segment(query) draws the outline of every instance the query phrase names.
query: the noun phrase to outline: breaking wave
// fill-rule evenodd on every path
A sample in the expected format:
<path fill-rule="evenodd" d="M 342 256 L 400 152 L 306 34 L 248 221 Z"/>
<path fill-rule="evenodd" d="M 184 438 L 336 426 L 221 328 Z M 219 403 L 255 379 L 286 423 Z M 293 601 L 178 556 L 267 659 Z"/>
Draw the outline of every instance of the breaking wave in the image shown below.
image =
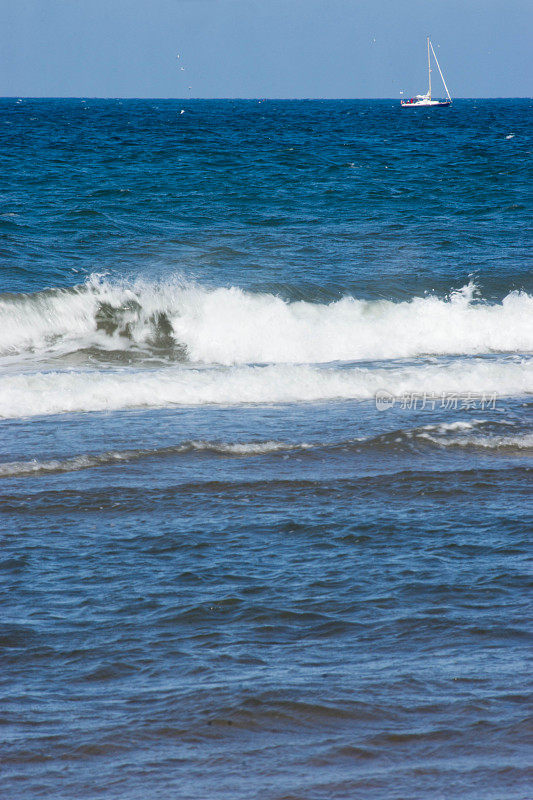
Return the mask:
<path fill-rule="evenodd" d="M 472 283 L 442 299 L 435 296 L 415 297 L 407 301 L 363 300 L 348 296 L 331 303 L 289 302 L 272 294 L 247 292 L 238 288 L 208 288 L 179 281 L 161 283 L 114 283 L 94 274 L 84 285 L 69 289 L 51 289 L 31 295 L 0 295 L 0 355 L 52 353 L 63 354 L 95 348 L 105 351 L 139 351 L 160 354 L 175 361 L 204 364 L 309 363 L 406 358 L 426 354 L 436 355 L 528 352 L 533 350 L 533 297 L 525 292 L 512 291 L 499 303 L 489 303 L 476 298 L 476 288 Z"/>
<path fill-rule="evenodd" d="M 250 366 L 198 368 L 171 366 L 164 368 L 139 371 L 126 370 L 42 372 L 8 375 L 3 379 L 0 397 L 0 416 L 6 418 L 60 413 L 211 404 L 231 405 L 235 404 L 282 403 L 335 400 L 370 400 L 379 392 L 387 392 L 396 397 L 409 393 L 449 393 L 464 394 L 471 392 L 488 395 L 521 396 L 533 391 L 533 359 L 457 359 L 448 363 L 394 364 L 380 367 L 288 365 Z"/>
<path fill-rule="evenodd" d="M 237 288 L 208 288 L 182 282 L 117 284 L 93 275 L 84 285 L 69 289 L 51 289 L 32 295 L 0 295 L 0 350 L 3 375 L 0 397 L 0 417 L 6 418 L 63 413 L 210 404 L 271 403 L 341 400 L 369 400 L 381 391 L 397 397 L 405 393 L 487 393 L 519 397 L 533 391 L 533 297 L 523 292 L 511 292 L 499 304 L 478 300 L 473 283 L 443 299 L 434 296 L 416 297 L 406 301 L 343 299 L 328 303 L 302 301 L 288 302 L 273 294 L 247 292 Z"/>

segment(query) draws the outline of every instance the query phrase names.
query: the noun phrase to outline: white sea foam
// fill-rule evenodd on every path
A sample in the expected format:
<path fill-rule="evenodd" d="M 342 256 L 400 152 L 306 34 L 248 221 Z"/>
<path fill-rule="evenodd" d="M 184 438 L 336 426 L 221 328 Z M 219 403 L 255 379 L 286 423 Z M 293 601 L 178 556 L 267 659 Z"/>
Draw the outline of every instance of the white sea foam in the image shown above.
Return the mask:
<path fill-rule="evenodd" d="M 397 396 L 410 392 L 496 393 L 500 395 L 522 395 L 533 391 L 531 363 L 524 354 L 533 351 L 533 296 L 514 291 L 497 304 L 476 301 L 473 283 L 443 300 L 430 295 L 402 302 L 358 300 L 350 296 L 333 303 L 287 302 L 271 294 L 255 294 L 236 289 L 211 289 L 178 282 L 158 284 L 116 284 L 94 275 L 82 288 L 0 297 L 0 351 L 7 369 L 0 385 L 0 417 L 181 405 L 296 402 L 335 399 L 370 399 L 380 390 Z M 101 364 L 101 369 L 44 371 L 32 361 L 94 347 L 106 350 L 149 349 L 153 346 L 164 349 L 179 346 L 180 363 L 170 360 L 163 369 L 111 369 L 112 361 Z M 459 355 L 455 361 L 403 365 L 379 363 L 388 359 L 412 358 L 425 354 L 436 356 Z M 506 355 L 502 358 L 472 359 L 460 357 L 495 352 Z M 349 364 L 358 361 L 374 361 L 372 367 Z"/>
<path fill-rule="evenodd" d="M 191 362 L 208 364 L 295 363 L 324 363 L 335 361 L 373 360 L 412 357 L 422 354 L 436 355 L 528 352 L 533 350 L 533 297 L 523 292 L 511 292 L 499 304 L 476 301 L 473 283 L 443 300 L 433 296 L 417 297 L 401 302 L 360 300 L 349 296 L 332 303 L 288 302 L 271 294 L 252 293 L 236 288 L 211 289 L 177 282 L 160 284 L 136 283 L 120 286 L 94 275 L 85 286 L 70 290 L 57 290 L 25 296 L 5 296 L 0 299 L 0 353 L 16 355 L 24 350 L 65 352 L 95 346 L 105 349 L 124 349 L 149 346 L 163 333 L 181 347 Z"/>
<path fill-rule="evenodd" d="M 474 447 L 489 450 L 506 450 L 510 449 L 529 450 L 533 448 L 533 435 L 524 433 L 522 434 L 503 436 L 487 435 L 472 435 L 459 438 L 447 438 L 443 436 L 431 435 L 428 433 L 419 433 L 418 438 L 423 439 L 443 447 L 457 447 L 470 448 Z"/>
<path fill-rule="evenodd" d="M 483 424 L 483 420 L 473 420 L 467 421 L 461 420 L 448 423 L 443 422 L 439 423 L 424 425 L 418 430 L 425 433 L 428 432 L 435 432 L 441 434 L 445 434 L 451 431 L 460 431 L 471 430 L 480 424 Z"/>
<path fill-rule="evenodd" d="M 103 466 L 116 465 L 152 457 L 158 457 L 204 451 L 227 456 L 256 456 L 279 452 L 301 451 L 312 449 L 314 445 L 306 443 L 294 444 L 274 441 L 229 443 L 195 440 L 154 450 L 138 449 L 140 450 L 110 451 L 98 454 L 82 454 L 70 457 L 44 460 L 33 459 L 26 461 L 17 461 L 0 463 L 0 478 L 17 477 L 58 472 L 73 472 Z"/>
<path fill-rule="evenodd" d="M 247 366 L 207 368 L 186 368 L 177 366 L 141 371 L 120 370 L 23 373 L 4 377 L 0 389 L 0 416 L 4 418 L 74 412 L 212 404 L 280 403 L 348 399 L 364 400 L 373 398 L 378 391 L 385 391 L 397 396 L 410 393 L 467 393 L 521 396 L 533 391 L 533 360 L 461 359 L 446 363 L 425 363 L 418 365 L 396 365 L 384 367 L 354 367 L 294 365 Z"/>

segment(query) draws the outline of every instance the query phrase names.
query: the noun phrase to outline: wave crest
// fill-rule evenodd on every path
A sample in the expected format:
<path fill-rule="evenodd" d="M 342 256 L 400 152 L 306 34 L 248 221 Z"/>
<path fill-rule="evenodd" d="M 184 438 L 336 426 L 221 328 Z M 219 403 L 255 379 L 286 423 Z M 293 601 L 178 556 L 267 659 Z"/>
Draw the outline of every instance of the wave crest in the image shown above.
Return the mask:
<path fill-rule="evenodd" d="M 477 449 L 510 452 L 521 452 L 533 450 L 533 436 L 529 433 L 515 429 L 514 423 L 473 420 L 430 424 L 410 429 L 397 429 L 377 435 L 366 436 L 331 442 L 307 442 L 259 441 L 229 442 L 198 440 L 190 440 L 153 449 L 137 449 L 80 454 L 75 456 L 45 460 L 33 460 L 0 463 L 0 478 L 22 477 L 79 471 L 89 469 L 123 465 L 142 460 L 184 456 L 203 453 L 226 458 L 241 458 L 294 455 L 320 458 L 326 453 L 341 450 L 356 453 L 366 453 L 370 450 L 389 450 L 395 452 L 428 446 Z"/>
<path fill-rule="evenodd" d="M 68 289 L 52 289 L 32 295 L 5 295 L 0 297 L 0 353 L 15 355 L 26 352 L 61 354 L 96 348 L 105 351 L 148 351 L 176 360 L 202 364 L 309 363 L 407 358 L 427 354 L 437 355 L 528 352 L 533 350 L 533 297 L 524 292 L 511 292 L 498 304 L 475 299 L 476 288 L 472 283 L 443 300 L 435 296 L 415 297 L 407 301 L 363 300 L 348 296 L 331 303 L 289 302 L 272 294 L 248 292 L 235 287 L 211 289 L 177 280 L 171 282 L 116 284 L 94 274 L 84 285 Z"/>

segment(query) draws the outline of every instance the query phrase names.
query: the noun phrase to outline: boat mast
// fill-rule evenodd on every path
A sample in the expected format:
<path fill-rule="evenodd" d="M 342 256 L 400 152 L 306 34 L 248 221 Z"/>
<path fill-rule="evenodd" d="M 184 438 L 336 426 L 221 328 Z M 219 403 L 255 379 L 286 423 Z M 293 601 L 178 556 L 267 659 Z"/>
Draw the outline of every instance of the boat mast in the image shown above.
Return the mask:
<path fill-rule="evenodd" d="M 449 92 L 445 81 L 436 55 L 432 43 L 431 46 L 431 50 L 435 59 L 441 78 L 449 100 L 451 101 L 451 97 Z M 430 43 L 430 42 L 428 37 L 428 48 Z M 429 48 L 428 50 L 428 57 L 429 55 Z"/>
<path fill-rule="evenodd" d="M 427 42 L 428 62 L 428 82 L 429 80 L 428 97 L 430 101 L 431 99 L 431 76 L 430 55 L 430 40 L 428 36 L 427 38 Z"/>

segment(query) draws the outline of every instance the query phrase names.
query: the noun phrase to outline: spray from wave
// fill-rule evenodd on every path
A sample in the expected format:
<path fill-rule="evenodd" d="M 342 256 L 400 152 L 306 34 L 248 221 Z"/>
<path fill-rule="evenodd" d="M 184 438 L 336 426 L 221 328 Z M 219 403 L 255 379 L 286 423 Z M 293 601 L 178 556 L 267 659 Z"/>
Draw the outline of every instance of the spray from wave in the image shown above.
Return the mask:
<path fill-rule="evenodd" d="M 16 356 L 25 352 L 59 354 L 98 348 L 103 351 L 144 351 L 162 353 L 173 360 L 202 364 L 310 363 L 407 358 L 427 354 L 437 355 L 529 352 L 533 350 L 533 297 L 524 292 L 511 292 L 499 303 L 488 303 L 476 298 L 476 288 L 472 283 L 443 300 L 435 296 L 415 297 L 408 301 L 368 300 L 346 297 L 332 303 L 288 302 L 272 294 L 246 292 L 236 287 L 211 289 L 177 280 L 173 282 L 118 284 L 94 275 L 84 285 L 70 289 L 47 290 L 33 295 L 0 295 L 0 354 Z"/>

